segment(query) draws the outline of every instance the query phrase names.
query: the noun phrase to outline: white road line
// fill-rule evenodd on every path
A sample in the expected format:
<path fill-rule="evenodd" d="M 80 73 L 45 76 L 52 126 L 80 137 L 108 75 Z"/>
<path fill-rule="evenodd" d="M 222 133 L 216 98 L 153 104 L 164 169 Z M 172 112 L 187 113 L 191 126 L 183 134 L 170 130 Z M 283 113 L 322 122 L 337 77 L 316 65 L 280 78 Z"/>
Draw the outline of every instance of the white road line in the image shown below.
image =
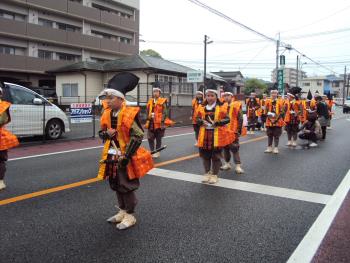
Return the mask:
<path fill-rule="evenodd" d="M 350 169 L 339 186 L 312 226 L 297 247 L 287 262 L 288 263 L 296 262 L 301 263 L 306 263 L 311 262 L 319 247 L 322 241 L 330 227 L 341 205 L 346 197 L 348 192 L 350 189 Z"/>
<path fill-rule="evenodd" d="M 271 186 L 251 183 L 225 179 L 220 178 L 218 183 L 213 186 L 239 190 L 256 193 L 268 195 L 285 198 L 303 201 L 322 204 L 327 204 L 331 197 L 330 195 L 309 192 Z M 200 175 L 168 170 L 155 168 L 148 173 L 149 174 L 166 178 L 179 180 L 196 183 L 200 183 L 203 177 Z"/>
<path fill-rule="evenodd" d="M 102 144 L 101 146 L 97 146 L 84 148 L 75 149 L 63 151 L 54 152 L 43 154 L 33 155 L 21 157 L 9 159 L 8 161 L 14 161 L 26 159 L 33 158 L 42 157 L 46 156 L 62 154 L 76 152 L 88 150 L 94 149 L 103 148 Z M 183 136 L 190 135 L 194 134 L 194 132 L 190 132 L 190 133 L 179 134 L 175 135 L 165 136 L 163 139 L 178 137 Z M 142 140 L 145 141 L 147 141 L 147 139 Z"/>

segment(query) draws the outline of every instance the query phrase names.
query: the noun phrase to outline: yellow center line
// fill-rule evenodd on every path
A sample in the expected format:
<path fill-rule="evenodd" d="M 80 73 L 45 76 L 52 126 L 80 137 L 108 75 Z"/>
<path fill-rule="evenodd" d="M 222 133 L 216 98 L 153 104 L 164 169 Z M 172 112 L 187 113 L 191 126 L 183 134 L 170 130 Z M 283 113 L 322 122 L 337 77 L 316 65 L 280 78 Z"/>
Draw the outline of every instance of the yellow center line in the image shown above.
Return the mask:
<path fill-rule="evenodd" d="M 2 200 L 0 200 L 0 206 L 1 206 L 29 199 L 61 191 L 68 189 L 74 188 L 85 185 L 97 182 L 102 181 L 102 179 L 97 178 L 93 178 L 69 184 L 56 187 L 42 190 L 35 192 L 14 197 Z M 194 154 L 190 155 L 181 157 L 175 159 L 157 163 L 153 166 L 158 167 L 164 166 L 166 165 L 183 161 L 188 160 L 199 157 L 199 154 Z M 240 144 L 244 144 L 258 141 L 262 140 L 266 138 L 266 136 L 263 136 L 241 142 Z"/>

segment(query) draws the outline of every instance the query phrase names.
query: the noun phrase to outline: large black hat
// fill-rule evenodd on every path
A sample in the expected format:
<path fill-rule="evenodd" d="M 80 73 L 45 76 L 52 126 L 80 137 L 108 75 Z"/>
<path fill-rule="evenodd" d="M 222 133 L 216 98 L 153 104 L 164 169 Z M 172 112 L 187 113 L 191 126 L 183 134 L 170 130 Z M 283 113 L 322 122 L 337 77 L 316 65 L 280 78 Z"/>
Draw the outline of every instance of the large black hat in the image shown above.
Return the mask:
<path fill-rule="evenodd" d="M 206 87 L 206 91 L 205 89 L 206 94 L 208 92 L 215 92 L 213 93 L 218 94 L 217 87 L 217 86 L 216 82 L 212 79 L 210 79 L 207 84 Z"/>
<path fill-rule="evenodd" d="M 200 85 L 196 92 L 198 94 L 202 94 L 203 96 L 204 92 L 204 85 Z"/>
<path fill-rule="evenodd" d="M 161 93 L 161 85 L 159 81 L 155 81 L 152 86 L 153 88 L 153 90 L 159 90 Z"/>
<path fill-rule="evenodd" d="M 139 78 L 135 75 L 131 73 L 127 72 L 122 72 L 124 73 L 119 73 L 112 77 L 109 81 L 107 85 L 107 88 L 103 90 L 99 96 L 100 99 L 104 99 L 106 96 L 110 96 L 110 95 L 122 98 L 125 98 L 125 94 L 133 90 L 137 85 L 139 81 Z"/>
<path fill-rule="evenodd" d="M 311 92 L 310 89 L 309 89 L 307 97 L 307 100 L 311 101 L 313 97 Z"/>
<path fill-rule="evenodd" d="M 228 94 L 233 96 L 234 94 L 234 90 L 233 86 L 229 85 L 225 85 L 223 89 L 224 90 L 224 94 Z"/>

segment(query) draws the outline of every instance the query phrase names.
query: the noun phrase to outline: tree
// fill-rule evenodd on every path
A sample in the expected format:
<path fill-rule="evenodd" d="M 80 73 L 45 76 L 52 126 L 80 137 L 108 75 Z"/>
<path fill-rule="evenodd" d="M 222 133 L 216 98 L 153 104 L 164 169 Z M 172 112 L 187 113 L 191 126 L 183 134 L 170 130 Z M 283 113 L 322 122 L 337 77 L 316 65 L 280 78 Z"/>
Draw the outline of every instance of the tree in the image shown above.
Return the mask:
<path fill-rule="evenodd" d="M 260 80 L 253 78 L 245 81 L 245 87 L 244 91 L 245 95 L 250 95 L 251 92 L 263 93 L 267 91 L 267 84 Z"/>
<path fill-rule="evenodd" d="M 144 55 L 158 58 L 162 58 L 162 56 L 156 51 L 152 49 L 146 49 L 148 50 L 143 50 L 139 53 L 142 55 Z"/>

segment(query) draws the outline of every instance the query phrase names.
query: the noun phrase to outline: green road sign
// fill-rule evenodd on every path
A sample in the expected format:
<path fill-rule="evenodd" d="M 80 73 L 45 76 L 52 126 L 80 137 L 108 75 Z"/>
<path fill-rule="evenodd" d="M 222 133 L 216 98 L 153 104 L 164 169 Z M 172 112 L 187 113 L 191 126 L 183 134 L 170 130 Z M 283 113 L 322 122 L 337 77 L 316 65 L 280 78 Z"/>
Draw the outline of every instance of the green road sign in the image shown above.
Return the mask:
<path fill-rule="evenodd" d="M 282 69 L 278 69 L 277 76 L 278 85 L 278 89 L 279 93 L 283 95 L 284 93 L 284 76 L 283 67 Z"/>

